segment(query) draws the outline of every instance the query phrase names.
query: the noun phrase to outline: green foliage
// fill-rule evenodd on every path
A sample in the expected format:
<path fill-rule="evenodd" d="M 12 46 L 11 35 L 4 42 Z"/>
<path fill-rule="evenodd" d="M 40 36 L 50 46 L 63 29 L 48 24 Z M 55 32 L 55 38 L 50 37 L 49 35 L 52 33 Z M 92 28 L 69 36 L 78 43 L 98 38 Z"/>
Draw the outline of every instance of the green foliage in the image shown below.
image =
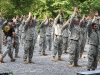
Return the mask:
<path fill-rule="evenodd" d="M 28 15 L 28 12 L 32 12 L 32 14 L 37 16 L 38 20 L 41 21 L 45 19 L 46 17 L 46 16 L 55 18 L 59 12 L 60 9 L 62 9 L 64 13 L 66 19 L 68 19 L 72 13 L 74 8 L 74 7 L 78 6 L 79 7 L 79 11 L 81 14 L 85 14 L 88 15 L 90 10 L 91 11 L 93 12 L 97 10 L 100 12 L 100 0 L 0 0 L 0 12 L 2 12 L 4 17 L 7 18 L 12 18 L 16 15 L 21 15 L 19 16 L 24 15 Z"/>

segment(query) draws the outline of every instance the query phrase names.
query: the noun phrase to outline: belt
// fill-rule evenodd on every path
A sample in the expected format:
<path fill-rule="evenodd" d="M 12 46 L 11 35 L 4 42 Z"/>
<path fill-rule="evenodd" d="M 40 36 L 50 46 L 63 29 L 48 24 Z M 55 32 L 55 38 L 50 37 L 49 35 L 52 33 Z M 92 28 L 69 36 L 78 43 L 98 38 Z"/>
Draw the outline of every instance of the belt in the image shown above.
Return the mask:
<path fill-rule="evenodd" d="M 62 37 L 62 35 L 55 35 L 57 38 L 57 36 Z"/>

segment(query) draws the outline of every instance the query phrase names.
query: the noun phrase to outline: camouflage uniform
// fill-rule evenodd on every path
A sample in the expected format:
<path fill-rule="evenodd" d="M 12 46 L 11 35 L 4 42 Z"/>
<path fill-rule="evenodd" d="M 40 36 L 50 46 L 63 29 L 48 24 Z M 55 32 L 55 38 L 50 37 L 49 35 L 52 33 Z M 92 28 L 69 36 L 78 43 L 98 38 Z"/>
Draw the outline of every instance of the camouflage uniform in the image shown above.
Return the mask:
<path fill-rule="evenodd" d="M 39 46 L 40 46 L 39 50 L 39 54 L 41 54 L 41 51 L 43 55 L 45 55 L 46 43 L 46 26 L 48 25 L 48 21 L 42 21 L 41 25 L 40 26 L 40 33 Z"/>
<path fill-rule="evenodd" d="M 38 34 L 36 26 L 38 25 L 38 21 L 36 19 L 35 21 L 34 32 L 34 36 L 33 40 L 34 38 L 33 43 L 33 45 L 34 47 L 37 39 Z"/>
<path fill-rule="evenodd" d="M 87 29 L 88 33 L 89 41 L 90 46 L 88 54 L 88 62 L 87 69 L 92 69 L 92 70 L 97 68 L 98 56 L 98 47 L 100 38 L 99 33 L 97 30 L 93 30 L 91 25 L 92 23 L 90 20 L 88 23 L 88 28 Z"/>
<path fill-rule="evenodd" d="M 68 44 L 68 38 L 69 34 L 68 31 L 68 27 L 67 25 L 63 31 L 63 49 L 65 54 L 67 52 Z M 67 24 L 68 26 L 68 23 L 64 23 Z"/>
<path fill-rule="evenodd" d="M 77 25 L 73 24 L 74 19 L 74 15 L 73 14 L 70 20 L 69 29 L 70 33 L 71 33 L 69 37 L 70 41 L 69 52 L 69 64 L 70 64 L 73 65 L 71 64 L 77 65 L 79 53 L 79 42 L 80 34 L 79 25 Z"/>
<path fill-rule="evenodd" d="M 31 61 L 32 60 L 34 47 L 33 44 L 34 30 L 33 29 L 35 21 L 33 20 L 31 20 L 33 19 L 29 17 L 25 22 L 25 27 L 24 25 L 25 30 L 24 28 L 25 32 L 24 30 L 25 34 L 25 38 L 24 51 L 24 61 L 26 61 L 27 60 L 27 56 L 29 61 Z M 29 22 L 32 22 L 32 25 L 29 25 Z"/>
<path fill-rule="evenodd" d="M 52 43 L 51 34 L 52 30 L 51 32 L 52 28 L 52 26 L 47 26 L 46 31 L 46 37 L 47 49 L 48 50 L 50 51 L 51 49 Z"/>
<path fill-rule="evenodd" d="M 62 19 L 60 23 L 57 23 L 58 20 L 61 15 L 59 13 L 58 16 L 55 18 L 53 28 L 54 26 L 55 33 L 54 31 L 55 36 L 54 40 L 55 38 L 54 43 L 53 56 L 54 58 L 58 52 L 58 57 L 62 58 L 61 57 L 62 53 L 62 28 L 64 20 L 64 16 L 62 16 Z"/>
<path fill-rule="evenodd" d="M 22 45 L 25 44 L 25 26 L 24 28 L 25 24 L 25 20 L 23 20 L 21 25 L 22 27 L 21 38 L 21 43 Z"/>
<path fill-rule="evenodd" d="M 0 52 L 2 52 L 2 28 L 4 20 L 1 16 L 0 18 Z"/>
<path fill-rule="evenodd" d="M 79 39 L 80 45 L 79 43 L 80 47 L 79 45 L 80 49 L 80 55 L 82 55 L 85 47 L 87 35 L 86 32 L 87 32 L 86 29 L 86 21 L 82 19 L 82 21 L 81 19 L 79 26 L 80 24 L 80 41 Z M 81 25 L 84 24 L 84 26 Z"/>
<path fill-rule="evenodd" d="M 11 25 L 6 25 L 8 26 L 10 30 L 6 32 L 5 30 L 3 31 L 5 35 L 4 37 L 6 37 L 7 43 L 5 47 L 6 49 L 2 55 L 1 59 L 0 57 L 0 62 L 4 63 L 3 59 L 8 53 L 8 55 L 11 59 L 11 62 L 15 61 L 14 57 L 13 59 L 13 52 L 14 48 L 13 50 L 13 45 L 15 38 L 14 40 L 13 35 L 14 37 L 13 32 L 15 32 L 14 27 Z M 3 41 L 5 41 L 4 39 Z"/>

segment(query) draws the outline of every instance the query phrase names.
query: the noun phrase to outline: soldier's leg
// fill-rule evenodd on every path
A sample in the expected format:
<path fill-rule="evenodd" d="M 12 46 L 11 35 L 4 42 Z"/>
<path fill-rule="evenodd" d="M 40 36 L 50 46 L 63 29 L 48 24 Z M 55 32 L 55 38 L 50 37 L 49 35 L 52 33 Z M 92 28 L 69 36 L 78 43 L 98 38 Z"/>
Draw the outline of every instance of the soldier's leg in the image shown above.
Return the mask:
<path fill-rule="evenodd" d="M 50 35 L 49 44 L 49 51 L 51 51 L 52 41 L 51 37 Z"/>
<path fill-rule="evenodd" d="M 98 58 L 98 47 L 95 47 L 95 51 L 94 58 L 94 62 L 92 68 L 92 70 L 95 70 L 97 68 Z"/>
<path fill-rule="evenodd" d="M 2 31 L 0 31 L 0 54 L 2 54 Z"/>
<path fill-rule="evenodd" d="M 80 48 L 79 52 L 80 50 L 79 57 L 80 58 L 85 58 L 85 56 L 83 56 L 84 49 L 85 47 L 85 42 L 86 44 L 85 40 L 86 39 L 82 40 L 82 41 L 79 48 Z"/>
<path fill-rule="evenodd" d="M 46 40 L 47 46 L 47 50 L 49 50 L 49 38 L 50 37 L 46 36 Z"/>
<path fill-rule="evenodd" d="M 96 50 L 95 46 L 91 45 L 90 46 L 88 54 L 88 61 L 87 70 L 89 70 L 93 68 L 94 64 L 94 56 L 95 58 L 94 54 L 94 50 Z"/>
<path fill-rule="evenodd" d="M 33 63 L 32 59 L 33 55 L 34 48 L 32 44 L 34 43 L 30 41 L 30 45 L 29 54 L 29 63 Z"/>
<path fill-rule="evenodd" d="M 63 52 L 66 53 L 67 53 L 67 44 L 68 46 L 67 41 L 68 41 L 67 37 L 63 37 L 63 45 L 62 49 L 63 47 Z"/>
<path fill-rule="evenodd" d="M 63 61 L 65 61 L 61 58 L 62 52 L 63 51 L 62 48 L 63 41 L 62 43 L 62 39 L 63 38 L 59 39 L 58 51 L 58 60 Z"/>
<path fill-rule="evenodd" d="M 43 49 L 43 39 L 44 38 L 40 37 L 39 42 L 39 54 L 41 57 L 41 53 Z"/>
<path fill-rule="evenodd" d="M 73 65 L 74 61 L 75 55 L 76 46 L 74 41 L 72 40 L 71 40 L 69 48 L 69 64 L 68 65 L 69 67 Z"/>
<path fill-rule="evenodd" d="M 77 67 L 81 67 L 78 63 L 79 51 L 79 43 L 77 42 L 74 44 L 76 45 L 75 48 L 75 53 L 74 62 L 74 66 Z"/>
<path fill-rule="evenodd" d="M 45 51 L 47 47 L 46 38 L 44 36 L 43 41 L 43 49 L 42 53 L 44 56 L 48 56 L 47 55 L 45 52 Z"/>
<path fill-rule="evenodd" d="M 20 38 L 16 37 L 16 41 L 15 52 L 15 58 L 21 58 L 18 56 L 19 50 L 19 39 Z"/>
<path fill-rule="evenodd" d="M 58 51 L 58 44 L 59 42 L 57 37 L 55 37 L 54 46 L 53 52 L 52 61 L 56 61 L 55 57 Z"/>
<path fill-rule="evenodd" d="M 24 48 L 24 54 L 23 58 L 24 62 L 22 63 L 27 64 L 27 57 L 29 54 L 29 47 L 30 49 L 29 41 L 25 41 Z"/>

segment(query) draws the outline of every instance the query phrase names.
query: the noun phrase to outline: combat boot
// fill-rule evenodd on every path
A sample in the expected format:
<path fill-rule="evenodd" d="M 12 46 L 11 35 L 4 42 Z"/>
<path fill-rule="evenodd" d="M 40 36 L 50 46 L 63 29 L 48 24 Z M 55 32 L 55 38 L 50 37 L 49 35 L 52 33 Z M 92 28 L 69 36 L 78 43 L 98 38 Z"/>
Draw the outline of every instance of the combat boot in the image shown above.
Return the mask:
<path fill-rule="evenodd" d="M 29 60 L 29 63 L 35 64 L 34 63 L 32 60 Z"/>
<path fill-rule="evenodd" d="M 40 53 L 37 55 L 42 56 L 42 54 Z"/>
<path fill-rule="evenodd" d="M 55 56 L 52 56 L 52 61 L 56 62 Z"/>
<path fill-rule="evenodd" d="M 68 67 L 73 67 L 73 64 L 68 64 Z"/>
<path fill-rule="evenodd" d="M 82 66 L 76 63 L 74 63 L 73 67 L 80 67 Z"/>
<path fill-rule="evenodd" d="M 58 56 L 58 60 L 60 61 L 64 61 L 63 57 L 62 59 L 61 56 Z"/>
<path fill-rule="evenodd" d="M 98 62 L 100 65 L 100 58 Z"/>
<path fill-rule="evenodd" d="M 81 53 L 79 56 L 79 59 L 84 58 L 85 58 L 85 55 L 84 57 Z"/>
<path fill-rule="evenodd" d="M 0 59 L 1 64 L 2 63 L 5 63 L 3 60 L 4 57 L 2 56 Z"/>
<path fill-rule="evenodd" d="M 21 57 L 17 55 L 19 54 L 15 54 L 15 58 L 19 58 Z"/>
<path fill-rule="evenodd" d="M 11 62 L 15 62 L 16 59 L 12 58 L 11 57 Z"/>
<path fill-rule="evenodd" d="M 2 51 L 0 51 L 0 54 L 2 54 Z"/>
<path fill-rule="evenodd" d="M 26 60 L 25 61 L 24 59 L 23 64 L 28 64 Z"/>
<path fill-rule="evenodd" d="M 45 53 L 43 55 L 45 56 L 49 55 Z"/>

